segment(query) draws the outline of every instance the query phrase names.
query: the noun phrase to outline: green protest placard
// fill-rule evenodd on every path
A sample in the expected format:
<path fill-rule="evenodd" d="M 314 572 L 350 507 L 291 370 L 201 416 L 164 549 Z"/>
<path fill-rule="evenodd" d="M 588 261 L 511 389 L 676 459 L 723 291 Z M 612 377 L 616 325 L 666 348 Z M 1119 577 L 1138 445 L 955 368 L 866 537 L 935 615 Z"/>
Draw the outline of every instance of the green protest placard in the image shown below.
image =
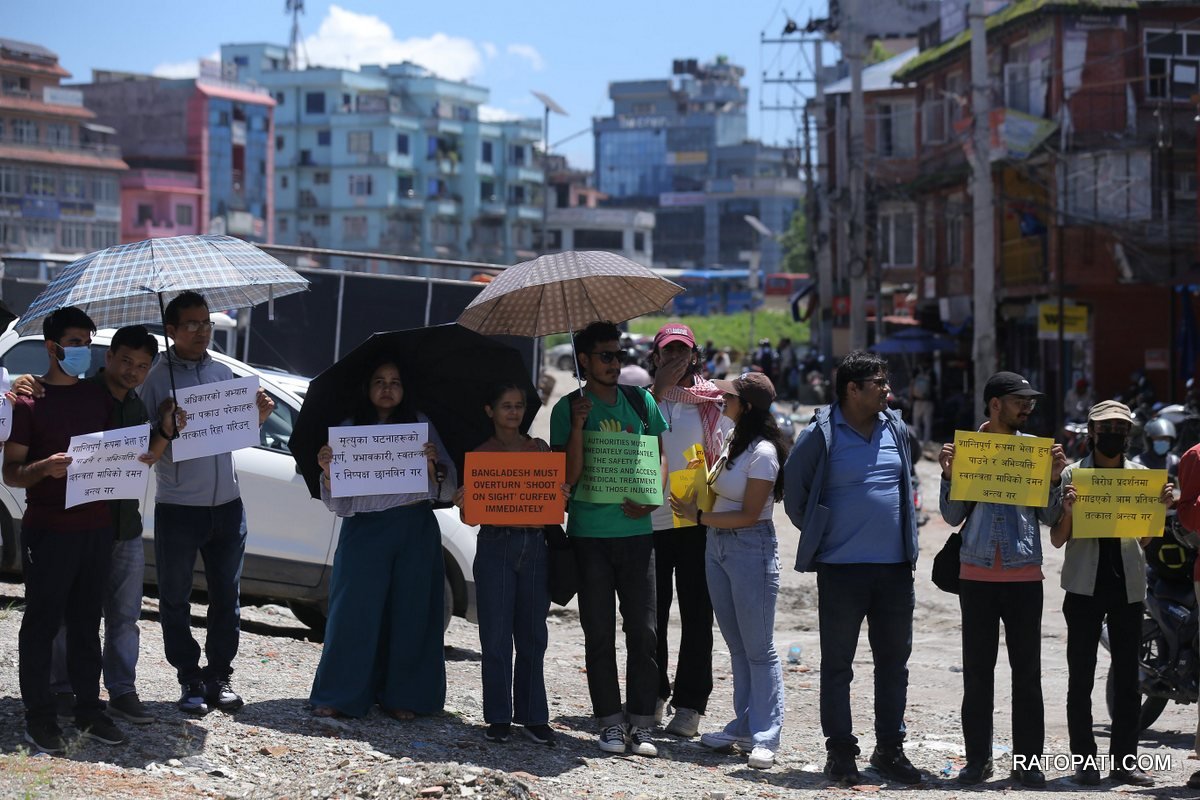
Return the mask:
<path fill-rule="evenodd" d="M 663 500 L 658 437 L 616 433 L 583 431 L 583 443 L 584 461 L 582 474 L 572 493 L 572 499 L 586 502 L 619 504 L 628 499 L 641 504 L 661 505 Z"/>

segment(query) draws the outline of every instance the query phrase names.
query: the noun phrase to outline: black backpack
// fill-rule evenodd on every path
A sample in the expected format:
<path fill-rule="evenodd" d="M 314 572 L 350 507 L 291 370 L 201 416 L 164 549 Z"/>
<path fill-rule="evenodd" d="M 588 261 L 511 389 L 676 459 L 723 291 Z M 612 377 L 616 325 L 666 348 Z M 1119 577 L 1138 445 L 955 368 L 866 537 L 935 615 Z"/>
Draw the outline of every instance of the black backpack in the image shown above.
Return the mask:
<path fill-rule="evenodd" d="M 642 423 L 642 435 L 649 435 L 649 428 L 648 407 L 646 401 L 645 390 L 638 387 L 623 384 L 619 384 L 618 388 L 625 397 L 627 401 L 634 410 Z"/>

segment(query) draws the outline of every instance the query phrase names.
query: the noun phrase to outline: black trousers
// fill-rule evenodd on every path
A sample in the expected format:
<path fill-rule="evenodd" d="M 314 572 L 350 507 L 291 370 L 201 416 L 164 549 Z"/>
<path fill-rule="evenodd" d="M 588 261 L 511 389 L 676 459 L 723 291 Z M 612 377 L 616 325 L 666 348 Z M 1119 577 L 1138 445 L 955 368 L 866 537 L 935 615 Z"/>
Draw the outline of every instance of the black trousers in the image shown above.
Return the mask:
<path fill-rule="evenodd" d="M 1041 619 L 1043 600 L 1042 582 L 987 582 L 963 580 L 960 585 L 960 604 L 962 619 L 962 649 L 964 692 L 961 711 L 966 757 L 969 762 L 982 762 L 992 755 L 995 665 L 998 653 L 999 627 L 1003 621 L 1012 681 L 1013 755 L 1042 756 L 1044 747 L 1044 711 L 1040 671 Z"/>
<path fill-rule="evenodd" d="M 705 561 L 707 528 L 703 526 L 690 526 L 654 532 L 654 546 L 656 574 L 658 697 L 670 700 L 675 707 L 693 709 L 703 716 L 713 687 L 712 662 L 714 612 L 708 592 Z M 668 674 L 668 627 L 674 587 L 677 596 L 682 629 L 673 687 Z"/>
<path fill-rule="evenodd" d="M 1096 755 L 1097 747 L 1093 732 L 1092 697 L 1102 623 L 1108 621 L 1114 695 L 1112 724 L 1109 751 L 1120 765 L 1121 757 L 1136 754 L 1140 729 L 1139 649 L 1141 638 L 1143 607 L 1142 602 L 1128 603 L 1124 585 L 1117 587 L 1098 587 L 1095 595 L 1089 596 L 1067 592 L 1064 597 L 1063 612 L 1067 625 L 1067 651 L 1068 673 L 1067 718 L 1072 754 Z"/>
<path fill-rule="evenodd" d="M 56 704 L 50 685 L 53 644 L 60 627 L 66 626 L 67 672 L 76 700 L 76 719 L 84 723 L 102 712 L 99 698 L 102 652 L 99 630 L 105 592 L 108 580 L 113 537 L 111 527 L 79 532 L 65 532 L 22 528 L 22 556 L 26 593 L 25 610 L 19 634 L 19 682 L 27 723 L 52 723 L 56 716 Z"/>
<path fill-rule="evenodd" d="M 654 657 L 657 643 L 655 599 L 656 582 L 652 534 L 610 538 L 574 537 L 579 577 L 578 596 L 581 627 L 584 631 L 587 680 L 595 716 L 603 727 L 626 722 L 641 727 L 653 727 L 658 672 Z M 626 712 L 621 710 L 621 694 L 616 661 L 616 638 L 615 623 L 618 600 L 626 648 Z"/>

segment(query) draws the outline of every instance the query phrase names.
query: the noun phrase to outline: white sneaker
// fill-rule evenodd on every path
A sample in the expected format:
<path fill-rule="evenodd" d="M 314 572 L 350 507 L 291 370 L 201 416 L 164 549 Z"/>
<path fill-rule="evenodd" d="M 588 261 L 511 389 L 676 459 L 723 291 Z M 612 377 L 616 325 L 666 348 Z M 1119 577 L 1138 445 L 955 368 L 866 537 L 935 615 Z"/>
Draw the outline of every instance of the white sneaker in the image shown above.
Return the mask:
<path fill-rule="evenodd" d="M 608 753 L 621 754 L 626 752 L 626 733 L 624 725 L 612 725 L 605 728 L 601 733 L 599 737 L 599 746 L 601 750 Z"/>
<path fill-rule="evenodd" d="M 696 710 L 685 708 L 677 708 L 674 716 L 666 728 L 666 733 L 686 738 L 691 738 L 697 735 L 701 716 Z"/>
<path fill-rule="evenodd" d="M 651 739 L 651 729 L 637 726 L 631 726 L 629 733 L 630 748 L 632 753 L 647 757 L 656 757 L 658 753 L 655 745 Z"/>
<path fill-rule="evenodd" d="M 700 739 L 700 743 L 707 748 L 720 751 L 725 751 L 730 749 L 736 745 L 745 748 L 751 747 L 753 740 L 749 737 L 743 737 L 735 736 L 724 731 L 720 730 L 703 734 Z"/>
<path fill-rule="evenodd" d="M 775 756 L 774 752 L 763 746 L 755 746 L 752 751 L 749 757 L 748 764 L 751 768 L 764 770 L 769 769 L 773 766 Z"/>

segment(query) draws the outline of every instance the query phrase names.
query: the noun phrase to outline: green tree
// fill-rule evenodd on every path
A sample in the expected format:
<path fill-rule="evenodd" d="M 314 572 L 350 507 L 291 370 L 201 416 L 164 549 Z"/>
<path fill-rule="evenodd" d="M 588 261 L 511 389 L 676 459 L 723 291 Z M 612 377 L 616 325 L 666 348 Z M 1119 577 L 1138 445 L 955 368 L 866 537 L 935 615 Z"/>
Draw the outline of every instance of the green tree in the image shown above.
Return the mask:
<path fill-rule="evenodd" d="M 806 273 L 810 271 L 809 246 L 807 231 L 807 220 L 804 210 L 800 209 L 795 212 L 788 229 L 780 239 L 780 245 L 784 254 L 782 266 L 784 272 L 795 273 Z"/>

